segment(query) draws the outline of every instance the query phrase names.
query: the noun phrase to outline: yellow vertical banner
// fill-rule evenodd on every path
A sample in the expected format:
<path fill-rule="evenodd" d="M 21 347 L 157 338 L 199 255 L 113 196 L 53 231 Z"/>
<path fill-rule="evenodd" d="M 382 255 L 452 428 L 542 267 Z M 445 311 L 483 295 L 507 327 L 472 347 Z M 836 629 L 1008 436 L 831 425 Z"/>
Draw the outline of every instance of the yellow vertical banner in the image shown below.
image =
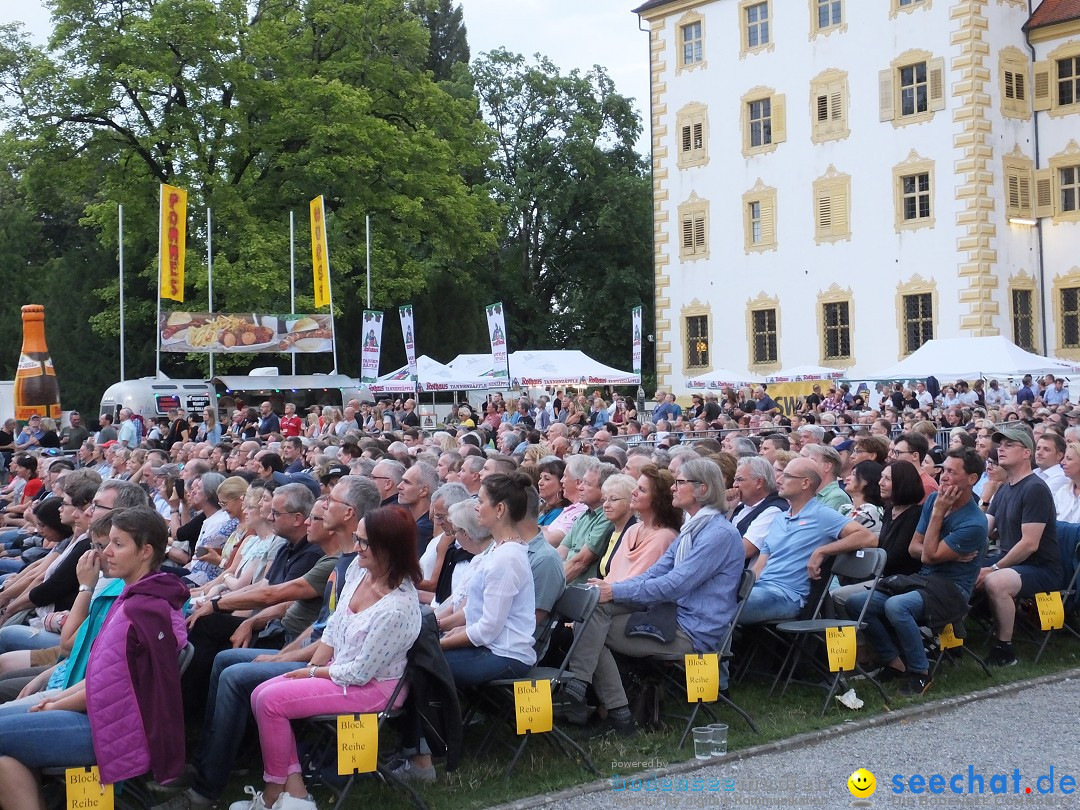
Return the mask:
<path fill-rule="evenodd" d="M 1052 592 L 1035 594 L 1036 603 L 1040 618 L 1042 631 L 1061 629 L 1064 625 L 1064 610 L 1060 592 L 1052 591 Z"/>
<path fill-rule="evenodd" d="M 553 726 L 552 719 L 551 681 L 545 680 L 534 681 L 524 680 L 515 682 L 514 688 L 516 723 L 517 734 L 550 732 Z"/>
<path fill-rule="evenodd" d="M 186 214 L 187 190 L 162 183 L 160 191 L 159 253 L 159 283 L 160 297 L 180 302 L 184 302 L 184 274 L 186 247 Z"/>
<path fill-rule="evenodd" d="M 98 766 L 69 768 L 65 770 L 66 800 L 66 810 L 114 810 L 114 788 L 112 784 L 106 785 L 101 784 Z"/>
<path fill-rule="evenodd" d="M 849 671 L 855 668 L 857 651 L 855 628 L 850 626 L 844 627 L 832 627 L 826 629 L 826 640 L 830 671 L 834 672 L 841 671 Z"/>
<path fill-rule="evenodd" d="M 942 630 L 938 637 L 940 649 L 946 650 L 963 646 L 964 642 L 962 638 L 958 638 L 955 634 L 953 624 L 949 622 Z"/>
<path fill-rule="evenodd" d="M 310 200 L 310 214 L 314 284 L 314 304 L 316 308 L 328 306 L 330 302 L 330 286 L 328 248 L 325 224 L 325 212 L 323 195 Z"/>
<path fill-rule="evenodd" d="M 711 703 L 718 699 L 720 686 L 719 675 L 719 661 L 717 653 L 699 654 L 691 654 L 685 656 L 685 671 L 688 703 L 694 703 L 700 701 Z"/>
<path fill-rule="evenodd" d="M 355 773 L 367 773 L 375 771 L 377 767 L 378 743 L 378 716 L 374 714 L 338 715 L 337 723 L 338 775 L 351 775 Z"/>

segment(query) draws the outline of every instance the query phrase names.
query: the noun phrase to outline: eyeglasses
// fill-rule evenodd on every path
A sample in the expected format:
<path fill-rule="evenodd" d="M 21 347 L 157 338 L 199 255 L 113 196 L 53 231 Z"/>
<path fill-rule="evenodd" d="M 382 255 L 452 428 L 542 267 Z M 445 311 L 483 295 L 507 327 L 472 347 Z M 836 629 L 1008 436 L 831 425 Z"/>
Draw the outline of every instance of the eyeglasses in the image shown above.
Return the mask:
<path fill-rule="evenodd" d="M 688 479 L 676 478 L 673 483 L 677 486 L 685 484 L 699 484 L 700 481 L 692 479 Z"/>
<path fill-rule="evenodd" d="M 801 480 L 805 480 L 809 479 L 809 476 L 799 476 L 791 474 L 786 472 L 781 472 L 778 476 L 778 478 L 790 479 Z"/>
<path fill-rule="evenodd" d="M 390 481 L 395 480 L 390 477 L 386 476 L 379 476 L 371 475 L 370 478 L 374 480 L 385 480 Z"/>
<path fill-rule="evenodd" d="M 328 503 L 333 503 L 341 505 L 351 509 L 353 508 L 351 504 L 341 499 L 328 495 L 326 499 Z"/>
<path fill-rule="evenodd" d="M 303 512 L 297 511 L 279 511 L 271 508 L 270 513 L 271 519 L 276 519 L 282 515 L 293 514 L 303 514 Z"/>
<path fill-rule="evenodd" d="M 110 506 L 106 506 L 101 504 L 94 500 L 89 506 L 96 511 L 101 511 L 105 512 L 109 511 L 113 511 L 114 507 Z"/>
<path fill-rule="evenodd" d="M 614 503 L 627 500 L 626 498 L 618 497 L 605 497 L 602 502 L 606 504 L 609 503 Z"/>
<path fill-rule="evenodd" d="M 366 551 L 370 549 L 370 541 L 366 537 L 362 538 L 358 536 L 355 536 L 355 540 L 357 548 L 362 551 Z"/>

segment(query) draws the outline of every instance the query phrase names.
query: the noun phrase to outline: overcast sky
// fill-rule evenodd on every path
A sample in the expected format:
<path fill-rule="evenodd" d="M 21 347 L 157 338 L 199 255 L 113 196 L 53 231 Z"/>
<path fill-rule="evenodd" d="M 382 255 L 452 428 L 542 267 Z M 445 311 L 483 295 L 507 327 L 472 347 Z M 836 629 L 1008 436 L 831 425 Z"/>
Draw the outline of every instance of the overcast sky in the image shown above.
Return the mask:
<path fill-rule="evenodd" d="M 459 0 L 463 6 L 470 45 L 473 55 L 499 47 L 529 55 L 540 53 L 550 58 L 564 73 L 574 68 L 586 70 L 596 63 L 607 69 L 619 92 L 634 99 L 643 124 L 647 129 L 648 75 L 648 41 L 646 33 L 639 31 L 637 17 L 629 11 L 641 1 L 627 0 Z M 50 17 L 40 0 L 0 0 L 0 24 L 20 20 L 37 40 L 44 41 L 51 29 Z"/>

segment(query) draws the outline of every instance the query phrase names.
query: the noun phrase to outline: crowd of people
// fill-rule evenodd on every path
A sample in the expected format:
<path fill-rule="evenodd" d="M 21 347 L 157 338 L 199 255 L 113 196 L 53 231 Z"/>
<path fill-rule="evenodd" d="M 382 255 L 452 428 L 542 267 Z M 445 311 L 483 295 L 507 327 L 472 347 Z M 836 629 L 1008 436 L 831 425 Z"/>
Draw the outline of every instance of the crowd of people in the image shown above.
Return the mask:
<path fill-rule="evenodd" d="M 630 399 L 554 391 L 537 399 L 492 397 L 481 413 L 463 402 L 442 430 L 420 430 L 412 400 L 312 410 L 305 420 L 287 403 L 278 414 L 270 401 L 221 416 L 210 409 L 192 419 L 178 410 L 149 426 L 127 410 L 102 415 L 92 434 L 75 414 L 61 431 L 37 417 L 0 437 L 13 476 L 0 492 L 0 808 L 38 808 L 37 769 L 98 763 L 106 783 L 148 773 L 163 786 L 180 790 L 162 803 L 169 810 L 202 810 L 222 800 L 244 749 L 243 727 L 252 720 L 263 757 L 263 783 L 232 810 L 313 810 L 291 721 L 315 715 L 378 712 L 386 706 L 430 615 L 450 690 L 482 690 L 493 680 L 524 677 L 539 660 L 560 660 L 575 632 L 570 681 L 555 695 L 555 716 L 595 734 L 637 734 L 623 662 L 661 654 L 717 651 L 729 633 L 745 568 L 757 577 L 738 621 L 742 644 L 754 641 L 757 626 L 803 615 L 817 583 L 827 585 L 830 615 L 866 616 L 866 641 L 881 681 L 896 681 L 902 695 L 921 696 L 931 687 L 920 627 L 962 626 L 969 609 L 983 611 L 994 630 L 989 664 L 1012 666 L 1016 601 L 1065 585 L 1056 524 L 1080 522 L 1080 410 L 1071 406 L 1063 381 L 1047 378 L 999 399 L 997 382 L 851 391 L 843 384 L 804 398 L 795 413 L 784 415 L 764 387 L 695 396 L 686 408 L 662 390 L 648 416 Z M 456 701 L 428 689 L 435 697 L 405 734 L 394 771 L 402 779 L 436 780 L 435 757 L 460 757 L 461 720 Z M 886 550 L 890 588 L 832 579 L 829 566 L 837 555 L 875 547 Z M 564 590 L 575 585 L 598 588 L 600 605 L 589 622 L 546 637 L 541 632 Z M 185 746 L 185 721 L 199 733 L 192 751 Z"/>

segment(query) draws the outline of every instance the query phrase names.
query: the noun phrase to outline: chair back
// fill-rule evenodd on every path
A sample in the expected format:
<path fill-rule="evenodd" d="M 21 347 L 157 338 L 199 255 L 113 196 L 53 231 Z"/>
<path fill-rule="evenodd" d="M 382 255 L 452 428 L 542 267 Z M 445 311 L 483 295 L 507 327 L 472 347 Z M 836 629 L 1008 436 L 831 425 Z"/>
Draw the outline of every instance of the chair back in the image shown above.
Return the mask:
<path fill-rule="evenodd" d="M 799 620 L 810 620 L 819 618 L 829 593 L 828 586 L 832 576 L 832 569 L 837 557 L 828 555 L 822 563 L 820 577 L 816 580 L 811 581 L 811 588 L 805 604 L 795 618 Z"/>
<path fill-rule="evenodd" d="M 556 624 L 573 623 L 579 625 L 575 631 L 573 640 L 558 669 L 558 679 L 561 680 L 568 667 L 573 654 L 582 636 L 582 630 L 590 621 L 599 603 L 600 593 L 597 587 L 583 585 L 573 585 L 566 588 L 563 594 L 556 602 L 552 610 L 552 616 Z"/>
<path fill-rule="evenodd" d="M 181 649 L 178 655 L 178 660 L 179 672 L 182 677 L 184 675 L 193 658 L 195 649 L 193 644 L 189 641 L 182 650 Z"/>
<path fill-rule="evenodd" d="M 731 646 L 734 633 L 739 621 L 745 602 L 753 588 L 757 578 L 751 569 L 744 569 L 742 574 L 737 593 L 736 609 L 730 625 L 725 633 L 720 652 L 722 658 L 730 656 Z"/>
<path fill-rule="evenodd" d="M 864 581 L 878 576 L 883 572 L 888 553 L 883 549 L 877 548 L 868 548 L 838 555 L 833 563 L 832 570 L 833 575 L 850 578 L 857 581 Z"/>

